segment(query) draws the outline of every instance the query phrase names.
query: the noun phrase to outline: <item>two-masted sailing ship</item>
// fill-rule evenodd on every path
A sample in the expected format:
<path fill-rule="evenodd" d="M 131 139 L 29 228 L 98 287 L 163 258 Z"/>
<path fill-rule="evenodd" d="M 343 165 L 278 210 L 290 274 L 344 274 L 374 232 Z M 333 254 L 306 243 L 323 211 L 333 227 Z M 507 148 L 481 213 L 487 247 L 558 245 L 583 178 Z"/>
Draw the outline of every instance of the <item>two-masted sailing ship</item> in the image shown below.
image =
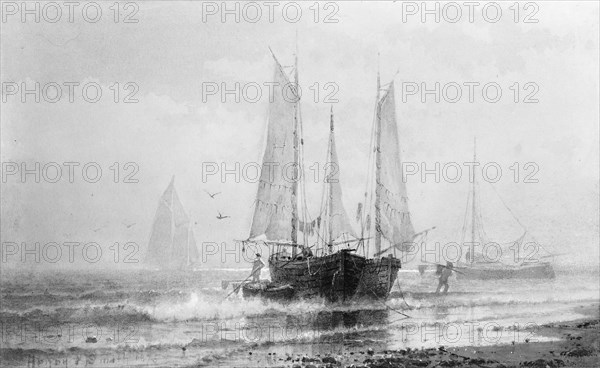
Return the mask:
<path fill-rule="evenodd" d="M 553 256 L 549 253 L 544 257 L 532 253 L 532 257 L 520 257 L 522 246 L 528 236 L 527 229 L 500 197 L 506 209 L 523 230 L 522 235 L 514 241 L 502 244 L 491 241 L 485 232 L 479 197 L 477 175 L 474 175 L 471 188 L 467 200 L 467 205 L 462 230 L 462 243 L 465 248 L 464 255 L 457 264 L 457 278 L 470 279 L 505 279 L 510 278 L 533 279 L 541 279 L 554 278 L 555 274 L 551 263 L 541 259 Z M 510 256 L 497 259 L 493 256 L 486 256 L 485 245 L 492 245 L 499 248 L 488 253 L 505 254 Z M 537 242 L 525 243 L 525 248 L 535 249 L 535 253 L 542 248 Z M 474 142 L 474 155 L 473 162 L 477 162 L 476 147 Z"/>
<path fill-rule="evenodd" d="M 200 257 L 192 229 L 191 222 L 179 198 L 175 188 L 174 177 L 172 177 L 171 181 L 161 197 L 158 204 L 151 231 L 146 259 L 146 263 L 155 268 L 170 270 L 191 270 Z"/>
<path fill-rule="evenodd" d="M 326 250 L 314 249 L 314 254 L 310 257 L 307 233 L 313 221 L 309 221 L 305 201 L 298 200 L 306 198 L 304 182 L 299 173 L 302 168 L 304 141 L 302 137 L 302 123 L 300 105 L 300 97 L 297 90 L 298 76 L 297 62 L 293 72 L 295 77 L 293 83 L 275 56 L 273 55 L 275 63 L 274 77 L 275 87 L 269 106 L 267 136 L 262 167 L 248 242 L 263 241 L 270 245 L 269 268 L 272 281 L 278 284 L 292 285 L 296 296 L 303 298 L 320 297 L 333 302 L 348 300 L 353 296 L 358 286 L 365 259 L 349 249 L 342 249 L 335 251 L 330 247 Z M 332 213 L 328 223 L 332 226 L 336 222 Z M 298 235 L 299 229 L 304 233 L 300 243 Z M 284 170 L 291 167 L 293 172 L 291 176 Z M 341 201 L 336 201 L 331 207 L 341 206 Z M 303 206 L 299 212 L 299 203 Z"/>
<path fill-rule="evenodd" d="M 397 250 L 403 251 L 403 245 L 415 237 L 408 209 L 406 187 L 403 182 L 396 119 L 393 82 L 389 84 L 383 96 L 379 96 L 380 85 L 378 76 L 376 105 L 371 146 L 370 173 L 367 186 L 371 193 L 366 195 L 357 218 L 361 223 L 361 237 L 356 235 L 342 202 L 342 189 L 339 177 L 340 171 L 335 142 L 333 110 L 330 116 L 330 131 L 327 155 L 328 166 L 319 215 L 314 219 L 308 214 L 303 176 L 298 173 L 302 170 L 304 146 L 300 97 L 297 92 L 298 79 L 297 56 L 293 74 L 293 82 L 274 55 L 275 64 L 274 79 L 276 88 L 269 104 L 267 138 L 249 238 L 244 242 L 264 242 L 270 246 L 269 267 L 272 282 L 279 286 L 288 285 L 294 288 L 295 296 L 301 298 L 320 297 L 333 302 L 346 301 L 355 297 L 387 298 L 402 264 L 395 256 Z M 290 181 L 283 169 L 293 167 L 293 176 Z M 374 232 L 374 248 L 370 249 L 370 232 Z M 297 235 L 300 230 L 302 239 Z"/>

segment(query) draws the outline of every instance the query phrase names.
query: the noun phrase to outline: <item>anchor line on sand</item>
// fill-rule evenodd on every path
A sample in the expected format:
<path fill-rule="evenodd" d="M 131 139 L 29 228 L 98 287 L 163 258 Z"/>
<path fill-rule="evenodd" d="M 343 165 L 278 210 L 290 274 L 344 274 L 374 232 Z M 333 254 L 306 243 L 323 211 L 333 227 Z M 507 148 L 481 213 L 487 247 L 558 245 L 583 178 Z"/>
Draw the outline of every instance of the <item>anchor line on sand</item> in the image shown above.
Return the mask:
<path fill-rule="evenodd" d="M 399 278 L 396 278 L 397 285 L 400 291 L 400 295 L 401 295 L 403 301 L 410 310 L 415 309 L 407 303 L 404 296 L 404 293 L 401 287 L 399 280 Z"/>

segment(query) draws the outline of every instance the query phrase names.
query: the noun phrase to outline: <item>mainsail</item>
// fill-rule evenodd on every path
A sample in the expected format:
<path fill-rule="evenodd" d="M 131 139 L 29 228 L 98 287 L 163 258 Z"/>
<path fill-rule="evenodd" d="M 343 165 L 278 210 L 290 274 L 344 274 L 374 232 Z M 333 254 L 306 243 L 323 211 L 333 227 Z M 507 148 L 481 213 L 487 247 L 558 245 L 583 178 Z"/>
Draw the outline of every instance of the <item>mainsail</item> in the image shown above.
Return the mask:
<path fill-rule="evenodd" d="M 186 213 L 174 187 L 174 176 L 169 185 L 161 197 L 158 206 L 152 227 L 147 258 L 147 262 L 163 266 L 169 268 L 186 266 L 198 260 L 199 254 L 191 227 L 190 220 Z"/>
<path fill-rule="evenodd" d="M 406 185 L 404 181 L 402 163 L 400 157 L 399 143 L 395 107 L 394 85 L 392 81 L 387 91 L 379 102 L 377 113 L 377 143 L 378 153 L 377 168 L 378 172 L 376 187 L 376 211 L 380 211 L 376 225 L 376 231 L 393 245 L 401 248 L 408 246 L 404 243 L 412 241 L 415 234 L 408 207 Z M 379 252 L 380 248 L 375 250 Z"/>
<path fill-rule="evenodd" d="M 339 164 L 336 147 L 334 132 L 333 109 L 330 118 L 330 132 L 328 152 L 328 160 L 326 174 L 326 185 L 327 205 L 325 209 L 327 222 L 326 226 L 327 230 L 327 242 L 330 244 L 335 240 L 345 234 L 357 238 L 357 237 L 351 225 L 346 211 L 342 201 L 342 192 L 339 175 Z"/>
<path fill-rule="evenodd" d="M 296 132 L 296 123 L 297 95 L 295 85 L 291 83 L 280 64 L 275 60 L 273 97 L 269 105 L 267 139 L 261 170 L 261 174 L 255 203 L 255 207 L 249 239 L 253 239 L 263 235 L 269 240 L 278 241 L 295 241 L 292 236 L 295 217 L 294 213 L 296 174 L 298 166 Z"/>

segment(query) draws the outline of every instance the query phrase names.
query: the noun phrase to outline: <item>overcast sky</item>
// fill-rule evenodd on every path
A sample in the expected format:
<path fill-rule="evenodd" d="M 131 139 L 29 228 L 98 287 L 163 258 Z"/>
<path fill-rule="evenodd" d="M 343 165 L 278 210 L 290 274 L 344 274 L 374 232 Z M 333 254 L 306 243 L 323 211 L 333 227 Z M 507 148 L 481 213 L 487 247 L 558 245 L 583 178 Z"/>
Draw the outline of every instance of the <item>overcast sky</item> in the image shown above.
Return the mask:
<path fill-rule="evenodd" d="M 102 3 L 102 18 L 96 23 L 86 22 L 77 8 L 73 23 L 64 15 L 57 23 L 21 21 L 19 13 L 2 21 L 2 82 L 28 85 L 71 82 L 100 84 L 103 94 L 99 103 L 86 102 L 76 87 L 73 104 L 64 94 L 58 103 L 34 102 L 31 95 L 22 103 L 20 93 L 2 96 L 1 162 L 49 163 L 78 162 L 73 183 L 68 182 L 66 166 L 58 183 L 22 181 L 17 174 L 2 182 L 2 242 L 94 241 L 107 248 L 115 242 L 133 241 L 140 245 L 138 258 L 143 260 L 158 200 L 172 176 L 184 206 L 193 219 L 197 242 L 229 242 L 247 238 L 257 184 L 213 175 L 203 182 L 203 162 L 225 163 L 229 167 L 261 161 L 268 99 L 255 102 L 221 102 L 217 95 L 202 99 L 202 84 L 268 83 L 274 74 L 270 46 L 284 66 L 293 64 L 296 34 L 298 38 L 299 75 L 304 94 L 302 108 L 307 167 L 325 160 L 331 103 L 323 101 L 329 90 L 322 88 L 328 81 L 336 85 L 334 110 L 344 201 L 352 218 L 365 187 L 369 140 L 375 98 L 378 57 L 383 84 L 394 79 L 402 159 L 432 168 L 437 163 L 472 161 L 473 137 L 477 137 L 479 162 L 498 162 L 504 174 L 494 187 L 538 241 L 556 253 L 571 252 L 562 261 L 598 260 L 599 77 L 598 2 L 539 2 L 533 24 L 522 20 L 536 9 L 520 9 L 519 22 L 514 21 L 515 12 L 504 5 L 500 22 L 485 21 L 478 6 L 471 24 L 465 7 L 461 21 L 453 23 L 404 14 L 401 2 L 348 2 L 326 9 L 321 4 L 317 23 L 311 2 L 303 4 L 301 21 L 291 24 L 280 15 L 283 3 L 275 9 L 272 23 L 263 5 L 263 17 L 256 23 L 204 14 L 201 2 L 138 2 L 137 23 L 114 22 L 110 3 Z M 457 183 L 435 183 L 430 175 L 424 184 L 418 174 L 408 178 L 409 205 L 416 231 L 437 225 L 429 240 L 459 241 L 469 183 L 465 177 Z M 508 241 L 521 232 L 485 181 L 482 185 L 482 209 L 488 233 L 499 241 Z M 420 94 L 402 97 L 402 85 L 424 82 L 429 89 L 436 83 L 464 85 L 460 102 L 421 102 Z M 499 103 L 486 102 L 477 86 L 472 104 L 468 101 L 466 82 L 497 83 L 503 91 Z M 104 171 L 98 183 L 87 183 L 81 176 L 81 165 L 96 161 Z M 321 184 L 309 183 L 309 206 L 313 216 L 318 212 Z M 138 103 L 123 104 L 126 82 L 136 83 Z M 523 183 L 526 162 L 536 163 L 538 183 Z M 136 183 L 123 183 L 126 162 L 137 163 Z M 535 83 L 537 103 L 522 103 L 535 88 L 523 89 L 527 82 Z M 113 183 L 112 163 L 121 163 L 120 183 Z M 521 163 L 519 183 L 513 183 L 512 163 Z M 120 83 L 120 103 L 114 103 L 112 85 Z M 319 82 L 320 98 L 314 103 L 311 87 Z M 512 86 L 519 82 L 519 102 L 515 104 Z M 220 221 L 215 218 L 219 210 L 232 218 Z M 203 191 L 223 192 L 211 200 Z M 338 23 L 323 23 L 329 13 Z M 121 10 L 121 18 L 134 8 Z"/>

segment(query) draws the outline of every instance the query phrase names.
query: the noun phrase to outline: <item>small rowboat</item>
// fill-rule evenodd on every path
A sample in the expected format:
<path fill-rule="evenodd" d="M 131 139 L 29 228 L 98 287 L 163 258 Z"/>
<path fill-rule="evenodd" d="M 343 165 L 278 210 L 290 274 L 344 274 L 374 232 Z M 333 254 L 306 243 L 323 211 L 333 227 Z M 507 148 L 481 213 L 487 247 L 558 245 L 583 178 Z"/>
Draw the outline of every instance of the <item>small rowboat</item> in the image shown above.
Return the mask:
<path fill-rule="evenodd" d="M 267 281 L 263 281 L 259 282 L 253 282 L 242 284 L 242 290 L 244 298 L 249 298 L 258 297 L 271 300 L 289 300 L 293 298 L 295 294 L 294 288 L 288 284 L 280 284 Z"/>

